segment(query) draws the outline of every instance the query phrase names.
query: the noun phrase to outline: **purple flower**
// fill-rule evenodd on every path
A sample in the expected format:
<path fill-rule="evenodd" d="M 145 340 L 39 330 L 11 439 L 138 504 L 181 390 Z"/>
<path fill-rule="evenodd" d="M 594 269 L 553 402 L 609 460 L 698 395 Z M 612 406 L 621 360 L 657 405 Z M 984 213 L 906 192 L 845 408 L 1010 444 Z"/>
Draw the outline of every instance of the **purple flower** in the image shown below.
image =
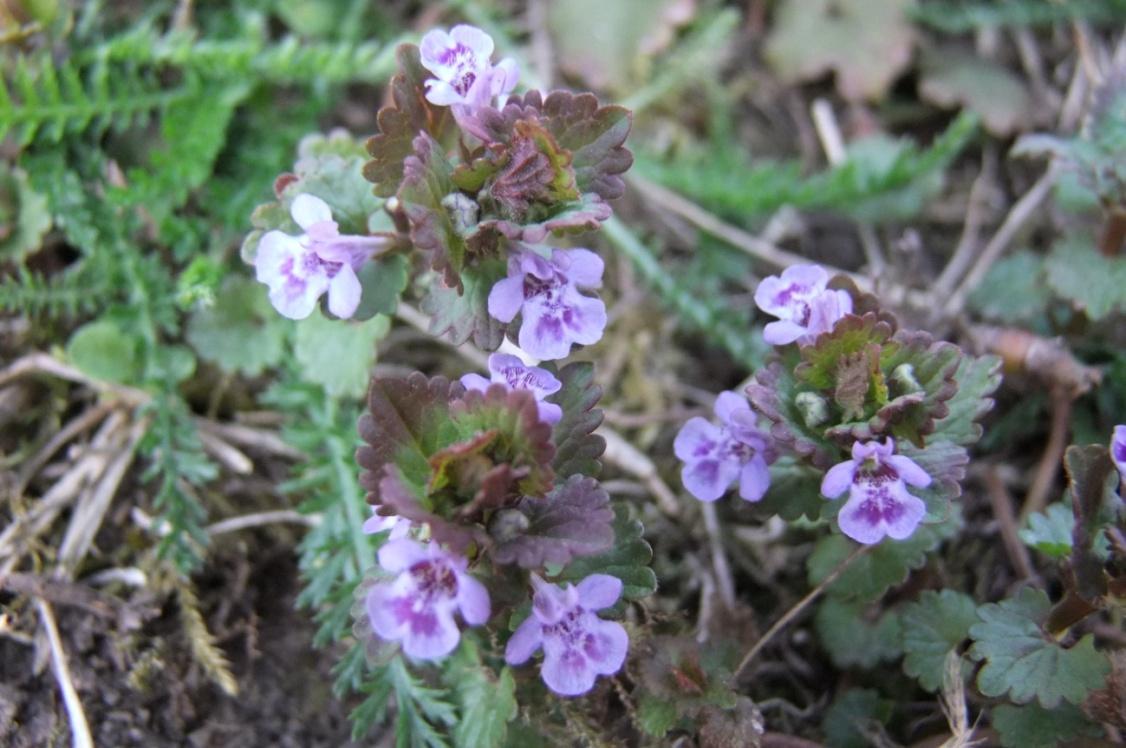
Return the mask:
<path fill-rule="evenodd" d="M 411 522 L 405 518 L 396 515 L 382 516 L 377 513 L 379 507 L 372 507 L 373 513 L 362 525 L 362 529 L 365 534 L 376 534 L 390 530 L 389 540 L 396 540 L 406 536 L 411 527 Z"/>
<path fill-rule="evenodd" d="M 467 562 L 465 558 L 446 551 L 434 542 L 424 545 L 410 539 L 403 538 L 385 543 L 379 550 L 378 559 L 383 569 L 398 575 L 394 580 L 373 586 L 366 599 L 366 609 L 375 633 L 387 640 L 400 641 L 404 652 L 410 657 L 418 659 L 437 659 L 449 654 L 458 644 L 460 632 L 453 619 L 454 610 L 459 610 L 468 625 L 483 625 L 490 616 L 490 602 L 488 593 L 484 586 L 466 572 Z"/>
<path fill-rule="evenodd" d="M 527 661 L 541 645 L 545 653 L 540 675 L 548 687 L 558 695 L 573 696 L 584 694 L 593 687 L 597 675 L 613 675 L 621 668 L 627 654 L 629 639 L 625 629 L 618 623 L 601 619 L 592 612 L 612 606 L 621 595 L 622 583 L 618 578 L 603 574 L 589 575 L 576 586 L 569 584 L 565 587 L 548 583 L 533 573 L 532 580 L 535 589 L 531 614 L 515 631 L 507 644 L 505 658 L 509 665 L 519 665 Z"/>
<path fill-rule="evenodd" d="M 511 58 L 506 58 L 495 66 L 489 61 L 494 49 L 494 43 L 490 36 L 476 27 L 458 24 L 447 33 L 441 30 L 432 30 L 425 35 L 420 43 L 421 64 L 437 77 L 426 82 L 426 99 L 437 106 L 452 106 L 455 117 L 460 121 L 464 115 L 470 114 L 480 107 L 491 105 L 496 97 L 507 95 L 514 89 L 518 76 L 517 63 Z"/>
<path fill-rule="evenodd" d="M 491 381 L 476 373 L 467 374 L 461 377 L 461 384 L 470 390 L 484 391 L 493 383 L 504 384 L 509 390 L 516 389 L 527 390 L 533 393 L 538 405 L 540 420 L 550 424 L 557 423 L 561 418 L 563 409 L 557 404 L 546 402 L 544 398 L 559 391 L 562 386 L 561 382 L 545 369 L 525 366 L 521 360 L 513 355 L 494 353 L 488 357 L 488 365 L 491 375 Z"/>
<path fill-rule="evenodd" d="M 599 298 L 582 295 L 578 288 L 600 288 L 604 265 L 598 254 L 586 249 L 552 249 L 550 261 L 530 250 L 524 250 L 510 257 L 508 263 L 508 277 L 497 282 L 489 292 L 488 313 L 501 322 L 510 323 L 519 312 L 524 316 L 518 338 L 519 346 L 532 356 L 542 360 L 560 359 L 569 355 L 573 343 L 591 345 L 601 339 L 607 320 L 605 306 Z"/>
<path fill-rule="evenodd" d="M 1110 453 L 1123 481 L 1126 481 L 1126 425 L 1117 425 L 1114 430 L 1110 446 Z"/>
<path fill-rule="evenodd" d="M 738 480 L 740 497 L 749 501 L 759 501 L 771 484 L 767 461 L 774 459 L 768 436 L 756 426 L 756 417 L 743 397 L 731 391 L 724 391 L 716 397 L 715 412 L 722 424 L 717 426 L 701 417 L 690 418 L 682 427 L 674 442 L 674 453 L 685 464 L 681 472 L 683 484 L 691 494 L 701 501 L 714 501 L 721 497 L 732 483 Z"/>
<path fill-rule="evenodd" d="M 853 443 L 851 459 L 835 465 L 824 476 L 820 492 L 828 498 L 837 498 L 848 488 L 849 499 L 839 513 L 838 520 L 843 533 L 862 544 L 876 544 L 886 535 L 897 540 L 903 540 L 912 534 L 927 511 L 923 500 L 907 492 L 907 485 L 925 487 L 931 483 L 931 477 L 916 463 L 906 456 L 895 454 L 895 441 L 890 437 L 882 444 L 877 442 Z"/>
<path fill-rule="evenodd" d="M 321 199 L 309 194 L 299 194 L 292 203 L 291 216 L 306 233 L 295 237 L 276 230 L 268 232 L 261 238 L 255 259 L 257 280 L 269 286 L 269 299 L 278 312 L 291 319 L 304 319 L 312 312 L 322 294 L 327 290 L 329 297 L 329 310 L 339 318 L 348 318 L 354 313 L 359 303 L 362 289 L 355 272 L 369 259 L 388 245 L 384 237 L 341 235 L 328 205 Z"/>
<path fill-rule="evenodd" d="M 779 321 L 768 323 L 764 329 L 764 339 L 773 345 L 784 345 L 796 341 L 801 345 L 812 343 L 819 334 L 831 331 L 835 323 L 845 315 L 852 312 L 852 297 L 844 290 L 830 290 L 826 288 L 829 278 L 827 273 L 820 265 L 792 265 L 779 276 L 771 276 L 763 279 L 756 290 L 754 298 L 757 306 L 765 312 L 779 318 Z"/>

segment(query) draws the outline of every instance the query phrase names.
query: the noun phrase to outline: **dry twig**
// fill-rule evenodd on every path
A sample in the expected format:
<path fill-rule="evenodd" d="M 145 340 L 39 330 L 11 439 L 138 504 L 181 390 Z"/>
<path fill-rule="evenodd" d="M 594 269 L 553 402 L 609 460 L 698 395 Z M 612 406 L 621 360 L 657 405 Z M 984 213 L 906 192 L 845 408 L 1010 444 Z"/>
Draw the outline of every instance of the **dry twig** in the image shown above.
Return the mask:
<path fill-rule="evenodd" d="M 54 615 L 49 603 L 42 599 L 38 599 L 37 606 L 42 625 L 46 633 L 51 655 L 52 669 L 61 692 L 70 727 L 73 748 L 93 748 L 94 744 L 82 704 L 73 683 L 66 660 Z"/>

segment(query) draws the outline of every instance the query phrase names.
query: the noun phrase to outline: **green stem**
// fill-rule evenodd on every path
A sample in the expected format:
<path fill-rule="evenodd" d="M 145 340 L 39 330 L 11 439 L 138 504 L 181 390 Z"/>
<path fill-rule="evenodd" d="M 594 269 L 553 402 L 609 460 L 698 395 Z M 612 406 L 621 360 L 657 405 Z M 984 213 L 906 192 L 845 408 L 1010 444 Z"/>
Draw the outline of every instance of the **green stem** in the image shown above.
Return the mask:
<path fill-rule="evenodd" d="M 348 455 L 342 447 L 339 437 L 335 434 L 326 441 L 337 484 L 342 492 L 340 499 L 344 504 L 349 528 L 349 535 L 356 562 L 355 575 L 357 579 L 361 576 L 365 567 L 372 561 L 372 550 L 362 526 L 365 520 L 359 512 L 360 505 L 364 503 L 358 488 Z M 336 425 L 337 405 L 335 399 L 326 395 L 324 410 L 325 424 Z"/>

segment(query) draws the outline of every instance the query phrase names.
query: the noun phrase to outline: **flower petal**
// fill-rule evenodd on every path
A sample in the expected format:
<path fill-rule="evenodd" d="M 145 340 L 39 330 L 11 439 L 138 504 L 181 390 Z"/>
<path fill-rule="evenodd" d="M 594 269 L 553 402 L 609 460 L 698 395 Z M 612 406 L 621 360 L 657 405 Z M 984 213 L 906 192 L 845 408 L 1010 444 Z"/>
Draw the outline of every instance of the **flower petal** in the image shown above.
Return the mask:
<path fill-rule="evenodd" d="M 457 603 L 461 611 L 462 616 L 467 624 L 475 626 L 484 624 L 489 620 L 491 608 L 489 595 L 484 585 L 474 577 L 466 573 L 458 574 L 458 584 Z"/>
<path fill-rule="evenodd" d="M 519 665 L 527 661 L 537 649 L 541 647 L 543 642 L 542 631 L 543 625 L 535 615 L 529 615 L 517 628 L 508 641 L 505 652 L 505 661 L 510 665 Z"/>
<path fill-rule="evenodd" d="M 714 411 L 721 422 L 727 425 L 735 423 L 741 426 L 749 425 L 754 427 L 755 417 L 745 397 L 732 391 L 725 391 L 718 394 L 714 405 Z"/>
<path fill-rule="evenodd" d="M 330 282 L 328 290 L 328 308 L 333 314 L 342 319 L 348 319 L 354 314 L 360 303 L 362 292 L 362 287 L 354 270 L 348 265 L 343 265 Z"/>
<path fill-rule="evenodd" d="M 514 58 L 503 58 L 493 69 L 490 82 L 492 97 L 505 96 L 515 89 L 519 76 L 519 67 Z"/>
<path fill-rule="evenodd" d="M 742 466 L 738 461 L 712 458 L 686 464 L 681 472 L 683 485 L 698 500 L 711 502 L 719 499 L 739 476 Z"/>
<path fill-rule="evenodd" d="M 332 222 L 332 215 L 331 210 L 327 203 L 319 197 L 306 193 L 302 193 L 296 196 L 291 206 L 291 214 L 295 222 L 304 230 L 318 223 L 325 222 Z"/>
<path fill-rule="evenodd" d="M 763 330 L 764 340 L 768 343 L 776 346 L 789 344 L 797 340 L 807 333 L 807 329 L 800 325 L 787 320 L 772 322 L 765 325 Z"/>
<path fill-rule="evenodd" d="M 588 634 L 583 641 L 582 648 L 592 669 L 597 673 L 603 675 L 611 675 L 619 671 L 628 653 L 629 641 L 628 635 L 623 626 L 616 622 L 603 620 L 591 615 L 588 621 Z"/>
<path fill-rule="evenodd" d="M 600 256 L 588 249 L 554 249 L 552 253 L 552 263 L 556 265 L 570 283 L 585 288 L 600 288 L 604 271 L 604 262 Z"/>
<path fill-rule="evenodd" d="M 588 692 L 593 686 L 597 674 L 585 655 L 577 649 L 566 649 L 556 652 L 550 651 L 547 646 L 548 640 L 545 644 L 545 657 L 541 672 L 541 676 L 550 690 L 561 696 L 576 696 Z"/>
<path fill-rule="evenodd" d="M 621 594 L 623 585 L 621 579 L 607 574 L 592 574 L 583 579 L 577 586 L 578 596 L 578 603 L 587 610 L 594 611 L 609 607 L 617 602 Z"/>
<path fill-rule="evenodd" d="M 421 62 L 429 71 L 439 76 L 452 71 L 452 67 L 442 60 L 447 50 L 455 48 L 457 43 L 444 31 L 440 29 L 435 29 L 428 32 L 422 39 L 419 46 Z"/>
<path fill-rule="evenodd" d="M 932 482 L 932 478 L 924 469 L 911 459 L 903 455 L 892 455 L 885 458 L 884 461 L 891 465 L 898 473 L 901 479 L 907 484 L 920 487 L 926 487 Z"/>
<path fill-rule="evenodd" d="M 515 276 L 511 275 L 497 282 L 490 291 L 488 299 L 488 311 L 490 315 L 501 322 L 507 323 L 512 321 L 521 310 L 525 300 L 524 291 L 524 278 L 522 274 Z"/>
<path fill-rule="evenodd" d="M 398 573 L 423 560 L 427 559 L 429 555 L 425 546 L 413 540 L 404 538 L 400 540 L 389 541 L 380 547 L 378 553 L 378 559 L 381 567 L 388 572 Z"/>
<path fill-rule="evenodd" d="M 752 502 L 756 502 L 762 499 L 770 485 L 771 479 L 770 473 L 766 463 L 762 456 L 757 454 L 743 466 L 740 476 L 739 494 L 742 499 Z"/>
<path fill-rule="evenodd" d="M 469 373 L 462 376 L 459 381 L 467 390 L 484 392 L 493 382 L 476 373 Z"/>
<path fill-rule="evenodd" d="M 703 418 L 698 416 L 689 419 L 681 428 L 674 441 L 674 453 L 677 458 L 685 462 L 696 461 L 708 456 L 715 454 L 723 438 L 721 429 Z"/>
<path fill-rule="evenodd" d="M 487 64 L 494 50 L 494 43 L 491 37 L 479 28 L 464 23 L 451 28 L 450 36 L 456 43 L 462 45 L 472 51 L 479 64 Z"/>
<path fill-rule="evenodd" d="M 852 460 L 847 460 L 834 466 L 827 471 L 822 481 L 820 490 L 823 495 L 830 498 L 836 498 L 851 486 L 855 477 L 856 463 Z"/>
<path fill-rule="evenodd" d="M 438 79 L 431 79 L 425 82 L 425 98 L 432 104 L 439 106 L 450 106 L 464 102 L 465 98 L 451 85 L 445 81 Z"/>
<path fill-rule="evenodd" d="M 447 607 L 437 605 L 417 611 L 406 612 L 406 601 L 399 603 L 404 619 L 407 623 L 402 639 L 402 648 L 404 653 L 413 658 L 426 660 L 444 657 L 455 649 L 460 639 L 460 632 Z"/>

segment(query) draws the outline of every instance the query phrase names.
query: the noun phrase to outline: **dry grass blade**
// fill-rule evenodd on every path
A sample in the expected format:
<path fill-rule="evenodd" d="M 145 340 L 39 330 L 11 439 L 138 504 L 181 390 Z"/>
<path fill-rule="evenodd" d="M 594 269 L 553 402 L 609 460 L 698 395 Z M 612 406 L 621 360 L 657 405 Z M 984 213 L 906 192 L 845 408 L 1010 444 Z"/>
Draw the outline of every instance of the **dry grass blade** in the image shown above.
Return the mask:
<path fill-rule="evenodd" d="M 143 419 L 134 423 L 126 438 L 110 461 L 97 484 L 81 498 L 72 516 L 58 554 L 60 573 L 64 576 L 71 576 L 90 548 L 112 500 L 134 457 L 135 448 L 147 429 L 148 421 Z"/>
<path fill-rule="evenodd" d="M 60 688 L 71 731 L 73 748 L 93 748 L 94 744 L 82 704 L 72 681 L 53 612 L 49 603 L 43 600 L 37 600 L 37 607 L 43 627 L 46 633 L 51 655 L 52 670 Z"/>
<path fill-rule="evenodd" d="M 982 742 L 973 738 L 975 727 L 970 725 L 965 696 L 965 689 L 962 671 L 962 657 L 952 649 L 947 655 L 944 663 L 943 684 L 940 705 L 951 731 L 951 737 L 941 744 L 941 748 L 969 748 Z"/>

